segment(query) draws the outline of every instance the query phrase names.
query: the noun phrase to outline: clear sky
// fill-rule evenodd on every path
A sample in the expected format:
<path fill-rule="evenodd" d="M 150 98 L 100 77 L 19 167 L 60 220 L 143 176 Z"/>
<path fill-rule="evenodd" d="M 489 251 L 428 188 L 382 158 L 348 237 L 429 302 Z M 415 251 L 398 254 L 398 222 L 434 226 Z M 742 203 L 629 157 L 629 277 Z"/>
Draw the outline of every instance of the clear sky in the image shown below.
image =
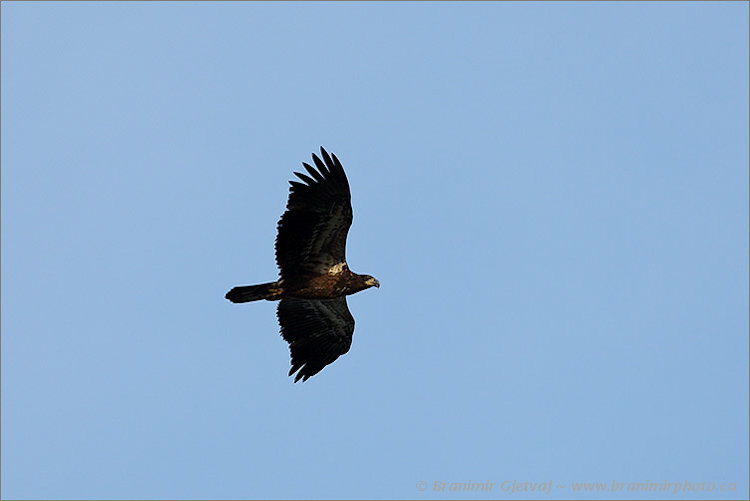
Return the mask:
<path fill-rule="evenodd" d="M 2 497 L 6 498 L 341 498 L 476 499 L 551 498 L 748 499 L 748 3 L 199 3 L 2 2 Z M 304 384 L 292 384 L 287 344 L 279 337 L 273 302 L 233 305 L 223 297 L 232 286 L 275 280 L 273 241 L 292 175 L 321 145 L 338 155 L 350 179 L 355 217 L 347 249 L 351 269 L 376 276 L 382 285 L 348 299 L 357 324 L 351 351 Z M 451 483 L 494 483 L 491 491 L 454 492 Z M 604 483 L 606 491 L 576 492 L 575 483 Z M 670 491 L 627 491 L 645 482 L 667 486 Z M 513 483 L 551 492 L 511 491 Z"/>

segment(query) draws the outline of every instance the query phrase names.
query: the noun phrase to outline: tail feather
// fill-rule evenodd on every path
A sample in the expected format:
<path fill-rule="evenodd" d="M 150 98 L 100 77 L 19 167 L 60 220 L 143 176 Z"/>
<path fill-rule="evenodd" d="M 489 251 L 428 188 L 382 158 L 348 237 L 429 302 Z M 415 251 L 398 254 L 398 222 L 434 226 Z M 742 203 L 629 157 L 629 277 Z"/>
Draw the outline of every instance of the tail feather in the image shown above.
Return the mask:
<path fill-rule="evenodd" d="M 244 286 L 237 286 L 230 290 L 225 296 L 225 298 L 234 303 L 241 303 L 255 301 L 264 299 L 271 300 L 278 299 L 280 298 L 281 290 L 278 286 L 278 282 L 272 282 L 258 285 Z"/>

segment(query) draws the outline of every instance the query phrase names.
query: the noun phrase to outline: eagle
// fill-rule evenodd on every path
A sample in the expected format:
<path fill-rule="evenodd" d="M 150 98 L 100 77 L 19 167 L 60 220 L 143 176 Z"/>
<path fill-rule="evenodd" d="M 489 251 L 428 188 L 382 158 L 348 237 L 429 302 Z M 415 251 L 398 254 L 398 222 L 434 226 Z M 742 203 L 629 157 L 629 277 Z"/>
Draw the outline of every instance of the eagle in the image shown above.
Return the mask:
<path fill-rule="evenodd" d="M 373 287 L 380 287 L 379 281 L 372 276 L 353 273 L 346 262 L 346 238 L 353 219 L 349 183 L 339 159 L 320 147 L 321 159 L 313 153 L 312 157 L 315 168 L 303 162 L 307 174 L 293 172 L 301 181 L 290 181 L 290 190 L 286 208 L 277 225 L 275 252 L 280 277 L 278 281 L 256 285 L 233 287 L 224 297 L 235 304 L 260 300 L 279 301 L 277 315 L 282 338 L 289 343 L 291 358 L 290 376 L 296 373 L 294 381 L 305 381 L 350 350 L 355 322 L 347 306 L 346 296 Z"/>

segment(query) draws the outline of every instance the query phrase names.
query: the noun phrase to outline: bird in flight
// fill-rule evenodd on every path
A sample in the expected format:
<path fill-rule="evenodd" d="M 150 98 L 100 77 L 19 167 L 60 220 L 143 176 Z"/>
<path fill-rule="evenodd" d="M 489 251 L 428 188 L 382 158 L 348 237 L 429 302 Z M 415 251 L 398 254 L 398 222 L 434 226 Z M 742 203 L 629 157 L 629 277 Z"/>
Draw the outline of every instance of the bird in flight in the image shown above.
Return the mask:
<path fill-rule="evenodd" d="M 279 300 L 277 315 L 282 337 L 290 344 L 291 360 L 290 376 L 297 372 L 294 382 L 307 380 L 350 350 L 355 323 L 346 303 L 346 296 L 381 284 L 374 277 L 352 273 L 346 262 L 345 250 L 348 231 L 352 223 L 351 195 L 348 181 L 339 159 L 321 147 L 321 159 L 313 153 L 315 168 L 303 162 L 304 167 L 308 174 L 294 173 L 302 182 L 292 180 L 286 210 L 278 221 L 275 245 L 276 262 L 281 274 L 278 281 L 256 285 L 234 287 L 224 296 L 232 303 L 244 303 L 263 299 L 271 301 Z"/>

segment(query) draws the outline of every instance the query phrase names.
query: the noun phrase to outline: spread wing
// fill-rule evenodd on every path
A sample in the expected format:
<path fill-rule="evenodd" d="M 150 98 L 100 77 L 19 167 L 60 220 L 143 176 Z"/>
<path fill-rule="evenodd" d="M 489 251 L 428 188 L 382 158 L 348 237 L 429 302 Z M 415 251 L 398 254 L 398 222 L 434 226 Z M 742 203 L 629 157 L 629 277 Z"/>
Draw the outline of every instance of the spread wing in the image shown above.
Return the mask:
<path fill-rule="evenodd" d="M 303 182 L 290 181 L 291 186 L 286 210 L 279 222 L 275 247 L 277 264 L 282 278 L 308 272 L 323 274 L 334 268 L 345 263 L 345 250 L 347 234 L 352 222 L 351 196 L 348 181 L 341 164 L 335 155 L 330 156 L 321 146 L 322 161 L 313 153 L 313 159 L 316 169 L 305 163 L 302 163 L 309 175 L 294 172 Z"/>
<path fill-rule="evenodd" d="M 299 370 L 295 378 L 295 384 L 300 378 L 304 381 L 318 373 L 327 365 L 332 363 L 340 356 L 348 352 L 351 345 L 355 322 L 347 306 L 346 300 L 343 296 L 335 299 L 317 300 L 308 300 L 292 298 L 282 299 L 278 306 L 277 314 L 283 338 L 290 344 L 291 362 L 290 376 Z"/>

